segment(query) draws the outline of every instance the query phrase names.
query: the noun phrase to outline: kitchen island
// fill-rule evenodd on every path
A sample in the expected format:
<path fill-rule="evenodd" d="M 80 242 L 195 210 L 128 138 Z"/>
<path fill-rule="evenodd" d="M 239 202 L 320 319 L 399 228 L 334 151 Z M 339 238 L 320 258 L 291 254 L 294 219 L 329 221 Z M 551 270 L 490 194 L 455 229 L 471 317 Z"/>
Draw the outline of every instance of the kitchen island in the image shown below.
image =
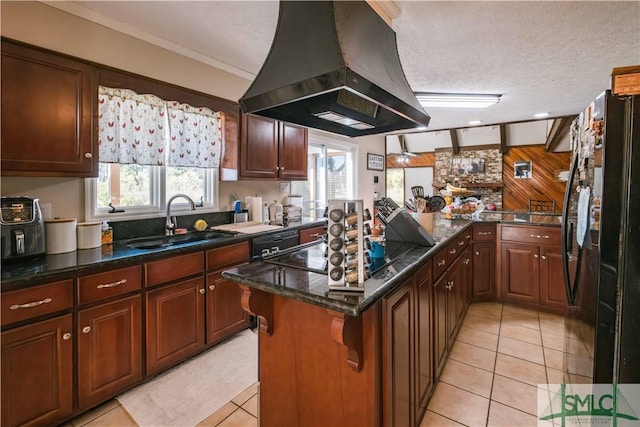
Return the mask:
<path fill-rule="evenodd" d="M 559 228 L 558 216 L 506 213 L 486 213 L 478 221 L 445 219 L 441 214 L 413 215 L 435 239 L 435 246 L 395 245 L 387 265 L 374 273 L 364 284 L 361 294 L 329 291 L 327 276 L 316 266 L 310 270 L 293 267 L 285 263 L 258 262 L 225 271 L 222 277 L 238 283 L 243 291 L 242 303 L 244 310 L 259 317 L 259 379 L 260 383 L 259 416 L 261 426 L 303 425 L 307 426 L 382 425 L 419 425 L 434 386 L 466 312 L 471 296 L 471 247 L 474 225 L 496 227 L 496 223 Z M 322 252 L 323 242 L 299 249 L 294 256 L 308 261 Z M 479 268 L 494 269 L 494 265 L 474 266 L 474 274 Z"/>

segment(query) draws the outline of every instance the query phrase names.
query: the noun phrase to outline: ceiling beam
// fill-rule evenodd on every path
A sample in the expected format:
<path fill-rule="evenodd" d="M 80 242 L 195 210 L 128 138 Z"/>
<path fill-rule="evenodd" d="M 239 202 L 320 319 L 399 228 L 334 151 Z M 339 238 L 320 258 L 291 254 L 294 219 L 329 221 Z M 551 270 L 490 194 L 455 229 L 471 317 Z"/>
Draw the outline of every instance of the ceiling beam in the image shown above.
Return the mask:
<path fill-rule="evenodd" d="M 506 124 L 500 124 L 499 128 L 500 136 L 500 147 L 499 152 L 505 154 L 507 153 L 508 149 L 508 143 L 507 138 L 508 140 L 506 129 Z"/>
<path fill-rule="evenodd" d="M 460 148 L 459 150 L 459 146 L 457 134 L 457 130 L 455 129 L 450 129 L 450 135 L 452 146 L 453 154 L 455 155 L 459 154 Z"/>
<path fill-rule="evenodd" d="M 563 117 L 554 119 L 552 123 L 551 128 L 546 140 L 545 145 L 545 149 L 547 152 L 552 151 L 557 147 L 560 142 L 569 130 L 571 123 L 575 117 L 573 116 Z"/>
<path fill-rule="evenodd" d="M 392 27 L 392 21 L 400 15 L 400 9 L 396 3 L 392 0 L 367 0 L 367 2 L 378 15 L 386 22 L 389 27 Z"/>

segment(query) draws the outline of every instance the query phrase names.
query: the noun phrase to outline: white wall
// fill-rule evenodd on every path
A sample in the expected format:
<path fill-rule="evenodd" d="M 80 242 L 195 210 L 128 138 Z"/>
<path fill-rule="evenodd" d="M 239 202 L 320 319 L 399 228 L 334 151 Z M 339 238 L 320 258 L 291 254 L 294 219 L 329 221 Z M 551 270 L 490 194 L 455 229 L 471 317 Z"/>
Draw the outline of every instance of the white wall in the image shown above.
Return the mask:
<path fill-rule="evenodd" d="M 238 100 L 250 84 L 248 80 L 157 46 L 118 32 L 38 2 L 13 2 L 1 1 L 0 6 L 0 32 L 3 36 L 157 79 L 231 100 Z M 52 215 L 62 217 L 75 217 L 82 221 L 84 217 L 84 180 L 72 178 L 24 178 L 2 177 L 1 195 L 27 195 L 40 198 L 44 202 L 52 204 Z M 373 171 L 366 171 L 366 152 L 384 153 L 384 137 L 378 136 L 349 140 L 360 144 L 359 167 L 357 194 L 371 205 L 374 191 L 384 192 L 384 173 L 378 171 L 379 185 L 373 185 Z M 259 194 L 266 200 L 281 198 L 278 182 L 241 181 L 232 183 L 220 182 L 220 209 L 229 209 L 230 197 L 233 192 L 243 201 L 245 196 Z"/>

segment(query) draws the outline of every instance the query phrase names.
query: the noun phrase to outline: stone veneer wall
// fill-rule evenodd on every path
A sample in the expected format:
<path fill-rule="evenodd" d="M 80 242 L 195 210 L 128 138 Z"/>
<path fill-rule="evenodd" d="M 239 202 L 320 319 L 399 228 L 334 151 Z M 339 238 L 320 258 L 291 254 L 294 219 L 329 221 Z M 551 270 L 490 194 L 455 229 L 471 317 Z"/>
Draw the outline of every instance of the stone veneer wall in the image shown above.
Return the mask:
<path fill-rule="evenodd" d="M 445 182 L 453 182 L 455 178 L 465 182 L 473 176 L 476 182 L 492 182 L 490 183 L 502 182 L 502 173 L 503 169 L 502 154 L 498 149 L 484 149 L 482 150 L 465 150 L 454 156 L 452 152 L 436 152 L 435 168 L 434 175 L 434 181 Z M 450 167 L 451 159 L 455 157 L 464 158 L 470 157 L 473 158 L 485 158 L 485 174 L 467 175 L 461 176 L 450 173 Z M 481 194 L 482 200 L 486 203 L 494 203 L 498 209 L 502 209 L 502 190 L 494 191 L 491 189 L 473 189 Z"/>

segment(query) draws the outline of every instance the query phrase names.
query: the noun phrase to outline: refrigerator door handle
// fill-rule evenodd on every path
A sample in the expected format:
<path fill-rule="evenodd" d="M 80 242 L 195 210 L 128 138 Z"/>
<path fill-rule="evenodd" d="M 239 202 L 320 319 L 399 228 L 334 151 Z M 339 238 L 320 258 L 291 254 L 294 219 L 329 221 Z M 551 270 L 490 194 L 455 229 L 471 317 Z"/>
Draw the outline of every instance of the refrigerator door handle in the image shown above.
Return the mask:
<path fill-rule="evenodd" d="M 576 267 L 576 274 L 574 283 L 571 283 L 569 264 L 574 258 L 572 253 L 573 245 L 573 224 L 569 224 L 569 211 L 570 207 L 573 182 L 577 171 L 579 158 L 575 151 L 568 179 L 565 194 L 563 206 L 563 215 L 561 227 L 561 232 L 562 236 L 561 243 L 561 247 L 563 271 L 567 301 L 570 307 L 575 306 L 575 297 L 577 293 L 577 289 L 580 266 L 580 256 L 578 256 L 578 263 Z"/>

